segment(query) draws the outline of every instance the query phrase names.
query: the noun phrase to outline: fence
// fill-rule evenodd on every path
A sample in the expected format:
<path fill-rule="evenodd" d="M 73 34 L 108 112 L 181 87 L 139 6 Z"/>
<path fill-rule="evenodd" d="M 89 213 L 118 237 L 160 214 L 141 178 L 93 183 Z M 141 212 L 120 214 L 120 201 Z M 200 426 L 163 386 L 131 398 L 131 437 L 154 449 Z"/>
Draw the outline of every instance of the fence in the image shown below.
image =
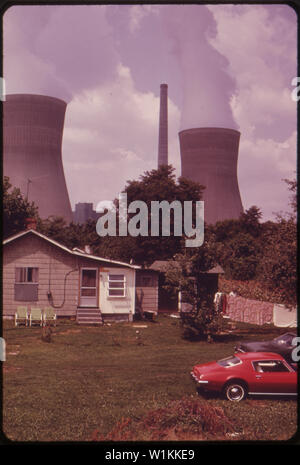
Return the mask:
<path fill-rule="evenodd" d="M 237 321 L 260 325 L 273 323 L 275 326 L 282 327 L 297 327 L 297 312 L 295 308 L 291 309 L 287 308 L 283 305 L 275 304 L 268 302 L 253 300 L 237 296 L 227 296 L 227 304 L 226 315 L 230 317 L 231 320 Z"/>

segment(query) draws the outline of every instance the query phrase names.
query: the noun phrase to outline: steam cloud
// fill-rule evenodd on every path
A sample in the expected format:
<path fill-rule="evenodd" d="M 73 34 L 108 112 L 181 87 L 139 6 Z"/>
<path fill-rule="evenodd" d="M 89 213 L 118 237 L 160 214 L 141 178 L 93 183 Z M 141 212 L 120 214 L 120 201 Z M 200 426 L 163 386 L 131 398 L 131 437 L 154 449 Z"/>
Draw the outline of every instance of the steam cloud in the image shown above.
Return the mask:
<path fill-rule="evenodd" d="M 226 58 L 219 53 L 209 42 L 209 38 L 216 37 L 216 23 L 212 13 L 203 5 L 191 6 L 178 5 L 171 8 L 163 7 L 163 20 L 167 31 L 173 43 L 173 52 L 179 61 L 182 77 L 183 99 L 181 117 L 181 129 L 186 129 L 198 127 L 224 127 L 238 129 L 233 117 L 230 102 L 235 92 L 235 81 L 227 72 L 228 63 Z"/>
<path fill-rule="evenodd" d="M 7 93 L 39 93 L 61 98 L 69 102 L 75 94 L 116 79 L 118 66 L 121 61 L 115 41 L 115 30 L 108 13 L 110 6 L 99 5 L 46 6 L 11 7 L 4 15 L 4 30 L 5 34 L 4 51 L 4 73 L 7 80 Z M 210 126 L 236 128 L 230 105 L 230 101 L 235 92 L 235 83 L 226 70 L 227 61 L 210 43 L 208 39 L 216 36 L 216 23 L 212 13 L 203 5 L 157 5 L 151 9 L 143 10 L 145 15 L 155 12 L 154 17 L 161 17 L 164 33 L 169 36 L 173 44 L 173 52 L 178 61 L 181 72 L 181 84 L 183 96 L 181 120 L 181 129 Z M 22 62 L 22 73 L 15 72 L 20 66 Z"/>
<path fill-rule="evenodd" d="M 7 93 L 34 93 L 48 95 L 70 101 L 76 93 L 103 83 L 115 78 L 117 74 L 117 66 L 120 60 L 112 39 L 112 29 L 106 18 L 106 6 L 81 5 L 63 6 L 42 6 L 14 6 L 8 9 L 4 16 L 4 31 L 5 35 L 4 46 L 4 71 Z M 22 75 L 15 73 L 22 62 Z"/>

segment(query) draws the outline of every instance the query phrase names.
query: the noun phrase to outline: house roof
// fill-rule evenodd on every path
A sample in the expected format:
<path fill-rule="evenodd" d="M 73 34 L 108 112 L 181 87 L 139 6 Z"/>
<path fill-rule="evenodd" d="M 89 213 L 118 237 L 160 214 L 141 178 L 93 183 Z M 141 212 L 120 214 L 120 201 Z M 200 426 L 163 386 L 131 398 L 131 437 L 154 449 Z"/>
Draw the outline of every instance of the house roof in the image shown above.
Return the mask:
<path fill-rule="evenodd" d="M 166 269 L 170 264 L 174 263 L 174 265 L 180 264 L 175 260 L 157 260 L 152 263 L 152 264 L 149 268 L 149 269 L 157 271 L 162 272 L 166 271 Z M 205 274 L 222 274 L 225 272 L 224 271 L 220 265 L 216 265 L 216 266 L 207 271 L 203 272 Z"/>
<path fill-rule="evenodd" d="M 95 260 L 112 264 L 130 268 L 135 269 L 140 269 L 141 267 L 137 265 L 134 265 L 123 262 L 113 260 L 86 253 L 77 248 L 75 248 L 72 250 L 68 248 L 60 243 L 32 229 L 28 229 L 12 236 L 8 238 L 3 241 L 3 246 L 25 236 L 31 234 L 35 235 L 70 254 L 81 257 Z"/>

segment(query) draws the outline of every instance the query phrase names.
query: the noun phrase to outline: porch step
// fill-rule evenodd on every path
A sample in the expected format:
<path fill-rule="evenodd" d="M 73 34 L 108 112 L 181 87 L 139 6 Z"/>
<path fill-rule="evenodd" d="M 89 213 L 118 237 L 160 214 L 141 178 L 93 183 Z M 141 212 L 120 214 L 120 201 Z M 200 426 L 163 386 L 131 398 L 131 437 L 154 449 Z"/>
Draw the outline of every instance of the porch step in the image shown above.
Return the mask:
<path fill-rule="evenodd" d="M 96 308 L 78 308 L 77 311 L 76 316 L 76 320 L 77 324 L 94 325 L 96 324 L 101 325 L 103 324 L 103 320 L 101 312 L 101 310 Z"/>

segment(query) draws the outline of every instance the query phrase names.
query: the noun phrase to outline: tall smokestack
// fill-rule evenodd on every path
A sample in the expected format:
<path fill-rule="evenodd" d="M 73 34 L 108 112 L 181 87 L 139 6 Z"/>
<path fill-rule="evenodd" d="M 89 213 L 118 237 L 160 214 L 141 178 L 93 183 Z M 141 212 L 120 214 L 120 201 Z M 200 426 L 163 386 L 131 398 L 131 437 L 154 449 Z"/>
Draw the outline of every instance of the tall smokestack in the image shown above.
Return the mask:
<path fill-rule="evenodd" d="M 158 156 L 158 168 L 162 165 L 168 165 L 168 88 L 167 84 L 160 84 L 160 104 L 159 127 L 159 133 Z"/>
<path fill-rule="evenodd" d="M 237 219 L 243 211 L 239 189 L 237 175 L 237 167 L 240 133 L 234 129 L 212 128 L 196 128 L 184 130 L 179 133 L 181 157 L 182 176 L 188 178 L 201 184 L 206 187 L 203 194 L 204 206 L 204 219 L 207 224 L 214 224 L 218 221 L 222 221 L 226 219 Z"/>
<path fill-rule="evenodd" d="M 44 219 L 51 215 L 64 217 L 67 222 L 72 222 L 72 213 L 64 175 L 61 148 L 66 107 L 66 103 L 59 99 L 47 96 L 27 94 L 6 95 L 6 101 L 3 102 L 4 175 L 9 177 L 12 185 L 20 188 L 23 195 L 38 206 L 40 217 Z"/>

